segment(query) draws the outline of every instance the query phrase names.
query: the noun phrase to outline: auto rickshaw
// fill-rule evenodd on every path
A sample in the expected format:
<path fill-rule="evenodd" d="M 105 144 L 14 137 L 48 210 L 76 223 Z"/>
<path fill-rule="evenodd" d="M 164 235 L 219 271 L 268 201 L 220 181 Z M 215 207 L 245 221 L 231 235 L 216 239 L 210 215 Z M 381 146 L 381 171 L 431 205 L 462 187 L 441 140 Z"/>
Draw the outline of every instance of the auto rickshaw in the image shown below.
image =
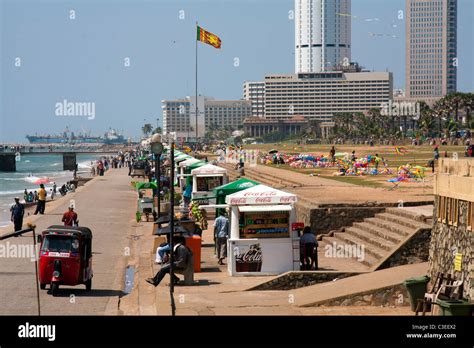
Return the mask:
<path fill-rule="evenodd" d="M 92 266 L 92 233 L 90 229 L 86 227 L 74 227 L 58 225 L 52 225 L 45 230 L 37 237 L 40 244 L 39 267 L 39 276 L 40 288 L 44 290 L 49 283 L 52 296 L 56 296 L 60 285 L 66 285 L 73 286 L 81 284 L 85 284 L 87 292 L 91 290 L 93 273 Z"/>

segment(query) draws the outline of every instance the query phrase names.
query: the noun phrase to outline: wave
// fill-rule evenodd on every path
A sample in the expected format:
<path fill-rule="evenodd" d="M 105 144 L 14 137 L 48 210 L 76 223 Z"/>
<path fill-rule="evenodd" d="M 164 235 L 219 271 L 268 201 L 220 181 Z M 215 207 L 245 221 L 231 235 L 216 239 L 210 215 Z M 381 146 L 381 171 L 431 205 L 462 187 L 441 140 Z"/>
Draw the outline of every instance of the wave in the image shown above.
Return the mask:
<path fill-rule="evenodd" d="M 58 162 L 54 162 L 56 163 L 53 163 L 49 166 L 55 166 L 53 167 L 58 166 L 62 163 Z"/>
<path fill-rule="evenodd" d="M 10 196 L 19 194 L 23 194 L 24 190 L 7 190 L 5 191 L 0 191 L 0 196 Z"/>

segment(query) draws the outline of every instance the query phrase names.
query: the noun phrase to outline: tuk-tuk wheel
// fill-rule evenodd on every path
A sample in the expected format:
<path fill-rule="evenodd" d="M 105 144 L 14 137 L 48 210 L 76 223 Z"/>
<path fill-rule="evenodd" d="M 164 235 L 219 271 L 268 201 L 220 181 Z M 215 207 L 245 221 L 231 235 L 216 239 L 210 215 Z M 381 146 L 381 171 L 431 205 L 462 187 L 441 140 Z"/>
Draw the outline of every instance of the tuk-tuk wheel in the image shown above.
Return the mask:
<path fill-rule="evenodd" d="M 59 284 L 57 283 L 52 283 L 51 286 L 51 292 L 52 296 L 56 296 L 59 288 Z"/>
<path fill-rule="evenodd" d="M 45 290 L 46 286 L 46 284 L 40 283 L 40 288 L 41 290 Z"/>
<path fill-rule="evenodd" d="M 84 284 L 86 285 L 86 289 L 87 291 L 91 291 L 92 285 L 92 279 L 90 279 Z"/>

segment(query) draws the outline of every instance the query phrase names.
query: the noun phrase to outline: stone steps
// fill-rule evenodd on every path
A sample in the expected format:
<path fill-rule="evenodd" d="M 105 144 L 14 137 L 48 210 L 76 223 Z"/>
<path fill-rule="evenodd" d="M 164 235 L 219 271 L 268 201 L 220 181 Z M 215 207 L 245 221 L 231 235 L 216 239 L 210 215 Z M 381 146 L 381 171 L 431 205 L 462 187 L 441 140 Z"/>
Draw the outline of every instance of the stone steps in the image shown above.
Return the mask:
<path fill-rule="evenodd" d="M 363 222 L 356 222 L 352 225 L 345 228 L 343 232 L 334 232 L 333 237 L 323 236 L 319 244 L 322 248 L 329 244 L 336 243 L 337 245 L 362 246 L 364 247 L 365 258 L 361 262 L 373 271 L 379 267 L 406 242 L 421 229 L 430 229 L 431 226 L 422 222 L 422 216 L 416 214 L 416 212 L 398 208 L 388 208 L 384 212 L 376 214 L 373 218 L 365 218 Z"/>
<path fill-rule="evenodd" d="M 353 263 L 357 263 L 357 265 L 354 265 L 352 270 L 361 271 L 361 265 L 364 271 L 369 271 L 371 267 L 375 265 L 379 262 L 377 258 L 369 254 L 365 253 L 363 261 L 358 261 L 356 257 L 349 258 L 345 258 L 343 262 L 347 264 L 344 270 L 349 270 Z M 318 242 L 318 249 L 322 251 L 324 256 L 324 254 L 327 246 L 334 248 L 334 246 L 339 247 L 345 247 L 346 243 L 335 237 L 325 237 L 323 240 Z"/>
<path fill-rule="evenodd" d="M 387 240 L 391 242 L 396 244 L 401 242 L 403 240 L 404 236 L 401 235 L 379 227 L 375 225 L 371 224 L 367 222 L 355 222 L 352 226 L 372 234 L 376 236 Z"/>
<path fill-rule="evenodd" d="M 403 217 L 399 215 L 394 215 L 393 213 L 385 212 L 387 213 L 378 214 L 377 217 L 386 220 L 390 222 L 396 223 L 410 228 L 420 228 L 424 227 L 424 224 L 411 218 Z"/>
<path fill-rule="evenodd" d="M 357 237 L 367 243 L 373 245 L 378 248 L 389 251 L 394 247 L 396 243 L 387 239 L 382 238 L 371 233 L 367 231 L 354 226 L 346 228 L 344 233 Z"/>

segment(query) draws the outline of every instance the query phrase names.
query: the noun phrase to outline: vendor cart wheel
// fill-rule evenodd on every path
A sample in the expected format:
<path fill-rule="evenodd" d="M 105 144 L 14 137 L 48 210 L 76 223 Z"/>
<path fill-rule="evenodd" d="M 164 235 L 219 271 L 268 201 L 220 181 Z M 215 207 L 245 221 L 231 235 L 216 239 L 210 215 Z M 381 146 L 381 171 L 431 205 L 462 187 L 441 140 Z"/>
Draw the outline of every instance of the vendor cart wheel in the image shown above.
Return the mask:
<path fill-rule="evenodd" d="M 40 283 L 40 288 L 41 290 L 45 290 L 46 286 L 46 284 Z"/>
<path fill-rule="evenodd" d="M 57 283 L 52 283 L 51 286 L 51 292 L 52 296 L 56 296 L 58 292 L 59 288 L 59 284 Z"/>
<path fill-rule="evenodd" d="M 90 279 L 85 283 L 86 287 L 87 292 L 88 291 L 91 291 L 92 287 L 92 278 Z"/>

